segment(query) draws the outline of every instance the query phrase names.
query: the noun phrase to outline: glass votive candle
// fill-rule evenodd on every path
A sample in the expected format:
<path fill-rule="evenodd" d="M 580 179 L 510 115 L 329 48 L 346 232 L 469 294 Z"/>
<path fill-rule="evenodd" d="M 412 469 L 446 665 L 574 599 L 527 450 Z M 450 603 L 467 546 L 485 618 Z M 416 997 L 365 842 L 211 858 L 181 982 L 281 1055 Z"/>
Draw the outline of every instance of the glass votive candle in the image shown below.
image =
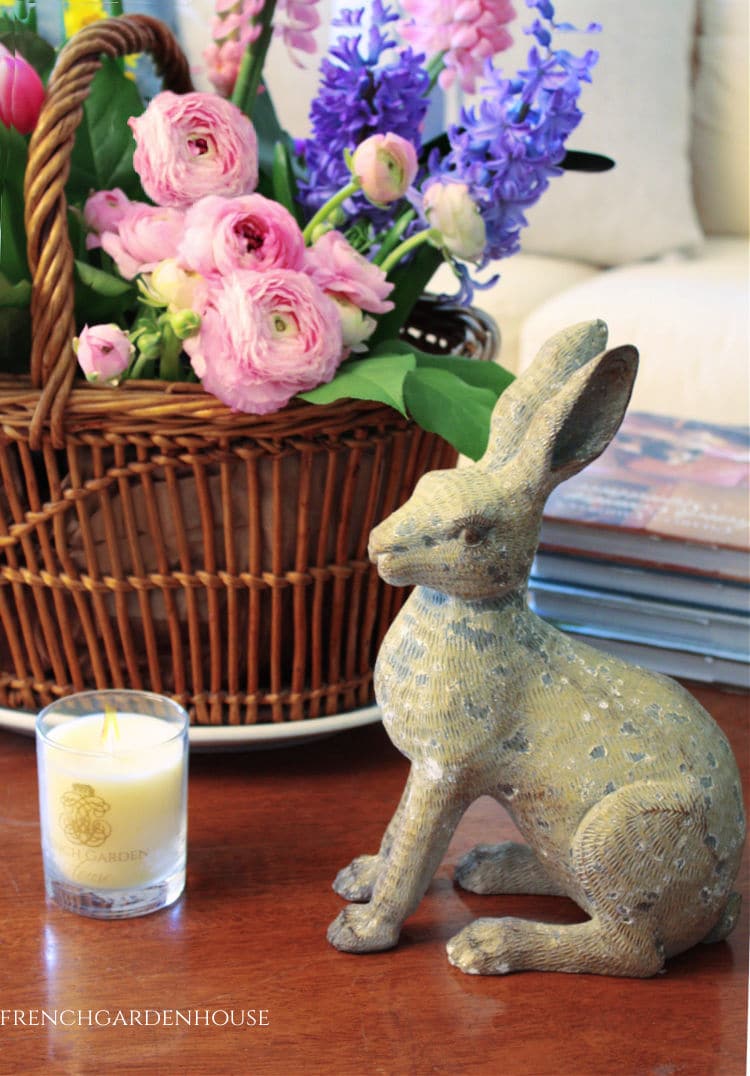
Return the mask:
<path fill-rule="evenodd" d="M 90 691 L 61 698 L 38 713 L 36 735 L 43 863 L 46 893 L 59 906 L 86 916 L 107 919 L 139 916 L 173 904 L 185 887 L 187 827 L 188 716 L 183 708 L 166 697 L 137 690 Z"/>

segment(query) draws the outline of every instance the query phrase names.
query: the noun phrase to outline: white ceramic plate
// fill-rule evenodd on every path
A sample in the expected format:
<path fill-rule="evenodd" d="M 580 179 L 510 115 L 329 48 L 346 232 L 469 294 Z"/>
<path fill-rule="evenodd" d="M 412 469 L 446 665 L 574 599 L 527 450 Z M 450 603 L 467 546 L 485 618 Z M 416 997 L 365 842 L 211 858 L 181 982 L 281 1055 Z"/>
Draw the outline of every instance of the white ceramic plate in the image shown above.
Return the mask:
<path fill-rule="evenodd" d="M 225 726 L 191 726 L 189 732 L 191 747 L 200 750 L 244 750 L 288 746 L 305 743 L 322 736 L 326 736 L 376 722 L 381 719 L 379 708 L 375 705 L 346 713 L 302 721 L 255 725 Z M 35 714 L 7 709 L 0 707 L 0 728 L 28 735 L 34 735 Z"/>

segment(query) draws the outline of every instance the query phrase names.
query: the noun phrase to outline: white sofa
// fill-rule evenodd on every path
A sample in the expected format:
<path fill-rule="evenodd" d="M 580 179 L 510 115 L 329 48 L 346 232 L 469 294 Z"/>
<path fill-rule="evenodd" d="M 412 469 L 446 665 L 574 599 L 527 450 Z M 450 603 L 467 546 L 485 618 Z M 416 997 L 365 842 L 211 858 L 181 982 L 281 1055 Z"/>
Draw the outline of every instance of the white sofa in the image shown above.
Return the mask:
<path fill-rule="evenodd" d="M 611 173 L 595 175 L 567 173 L 554 181 L 530 215 L 521 253 L 500 264 L 501 281 L 489 291 L 477 293 L 476 302 L 496 318 L 502 334 L 500 361 L 515 371 L 524 369 L 546 338 L 563 325 L 598 316 L 608 322 L 612 342 L 632 342 L 640 349 L 641 361 L 632 407 L 683 417 L 744 424 L 750 420 L 748 301 L 748 8 L 746 0 L 643 0 L 624 6 L 617 0 L 558 0 L 559 14 L 580 26 L 595 18 L 605 27 L 595 43 L 601 54 L 592 85 L 582 95 L 584 118 L 569 143 L 574 147 L 609 153 L 618 163 Z M 451 283 L 442 270 L 433 285 Z"/>
<path fill-rule="evenodd" d="M 571 147 L 603 152 L 617 159 L 616 169 L 596 176 L 570 172 L 554 180 L 530 215 L 521 253 L 499 264 L 502 279 L 492 290 L 477 293 L 476 302 L 496 318 L 502 334 L 501 361 L 515 372 L 525 367 L 545 338 L 564 325 L 596 316 L 607 320 L 612 342 L 634 342 L 642 354 L 633 407 L 712 421 L 747 423 L 750 394 L 748 390 L 748 12 L 746 0 L 557 0 L 558 17 L 581 27 L 596 19 L 604 28 L 596 37 L 573 35 L 571 50 L 597 47 L 601 58 L 582 96 L 583 121 L 571 139 Z M 294 68 L 279 40 L 274 42 L 267 70 L 271 91 L 284 125 L 297 136 L 308 132 L 307 112 L 317 84 L 318 56 L 305 59 L 303 68 Z M 195 0 L 178 8 L 179 30 L 201 86 L 200 59 L 213 0 Z M 520 0 L 512 29 L 517 42 L 497 60 L 508 73 L 523 66 L 530 40 L 520 32 L 533 15 Z M 326 48 L 331 10 L 344 0 L 320 0 L 323 23 L 318 32 L 319 52 Z M 451 272 L 440 271 L 432 290 L 455 290 Z"/>

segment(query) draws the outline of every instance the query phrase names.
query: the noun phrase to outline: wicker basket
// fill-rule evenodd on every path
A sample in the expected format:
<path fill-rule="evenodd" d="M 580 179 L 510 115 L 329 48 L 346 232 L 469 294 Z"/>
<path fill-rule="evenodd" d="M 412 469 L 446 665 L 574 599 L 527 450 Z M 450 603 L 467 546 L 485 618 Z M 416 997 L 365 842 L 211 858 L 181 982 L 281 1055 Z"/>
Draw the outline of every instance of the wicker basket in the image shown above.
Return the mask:
<path fill-rule="evenodd" d="M 78 34 L 60 55 L 42 116 L 32 141 L 26 182 L 29 259 L 33 274 L 31 378 L 0 378 L 0 705 L 34 710 L 63 694 L 95 687 L 139 687 L 173 696 L 189 709 L 193 723 L 229 724 L 300 720 L 349 710 L 371 702 L 372 665 L 380 640 L 403 599 L 402 591 L 382 585 L 365 552 L 370 529 L 406 499 L 422 472 L 456 463 L 452 448 L 380 404 L 347 401 L 325 406 L 296 403 L 265 418 L 233 413 L 196 385 L 131 381 L 116 389 L 74 382 L 72 254 L 67 235 L 64 190 L 75 129 L 100 56 L 150 51 L 171 90 L 190 89 L 186 63 L 169 30 L 152 18 L 132 16 L 93 24 Z M 491 358 L 495 347 L 494 327 L 480 315 L 422 301 L 407 331 L 425 349 Z"/>

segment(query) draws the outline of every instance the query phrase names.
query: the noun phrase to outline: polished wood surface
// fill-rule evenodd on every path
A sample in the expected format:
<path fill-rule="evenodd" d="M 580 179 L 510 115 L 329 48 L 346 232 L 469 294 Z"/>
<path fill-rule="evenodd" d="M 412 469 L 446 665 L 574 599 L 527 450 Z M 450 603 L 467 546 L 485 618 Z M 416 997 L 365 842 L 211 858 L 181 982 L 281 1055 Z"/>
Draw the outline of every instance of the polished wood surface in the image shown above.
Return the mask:
<path fill-rule="evenodd" d="M 254 1076 L 421 1076 L 425 1074 L 502 1074 L 506 1076 L 738 1076 L 745 1072 L 748 948 L 748 869 L 745 861 L 738 882 L 745 901 L 741 923 L 727 942 L 700 947 L 669 962 L 666 973 L 649 981 L 532 973 L 490 978 L 465 976 L 448 964 L 443 945 L 476 915 L 518 914 L 566 923 L 583 916 L 565 899 L 542 897 L 479 897 L 454 889 L 450 874 L 457 857 L 475 842 L 512 838 L 514 828 L 499 807 L 488 799 L 479 800 L 462 821 L 443 864 L 416 914 L 406 924 L 399 949 L 360 957 L 338 953 L 326 944 L 325 929 L 342 904 L 330 888 L 335 872 L 358 853 L 375 850 L 405 781 L 407 766 L 378 725 L 276 750 L 192 754 L 190 775 L 188 884 L 183 898 L 170 909 L 140 919 L 106 922 L 84 919 L 44 901 L 40 855 L 34 746 L 30 738 L 0 732 L 0 816 L 3 844 L 0 898 L 2 957 L 0 968 L 0 1073 L 250 1074 Z M 748 697 L 695 687 L 694 692 L 724 728 L 740 761 L 748 797 Z M 42 1025 L 41 1010 L 58 1013 L 58 1026 Z M 193 1026 L 174 1025 L 176 1011 L 190 1014 Z M 255 1010 L 256 1027 L 248 1026 L 247 1010 Z"/>

